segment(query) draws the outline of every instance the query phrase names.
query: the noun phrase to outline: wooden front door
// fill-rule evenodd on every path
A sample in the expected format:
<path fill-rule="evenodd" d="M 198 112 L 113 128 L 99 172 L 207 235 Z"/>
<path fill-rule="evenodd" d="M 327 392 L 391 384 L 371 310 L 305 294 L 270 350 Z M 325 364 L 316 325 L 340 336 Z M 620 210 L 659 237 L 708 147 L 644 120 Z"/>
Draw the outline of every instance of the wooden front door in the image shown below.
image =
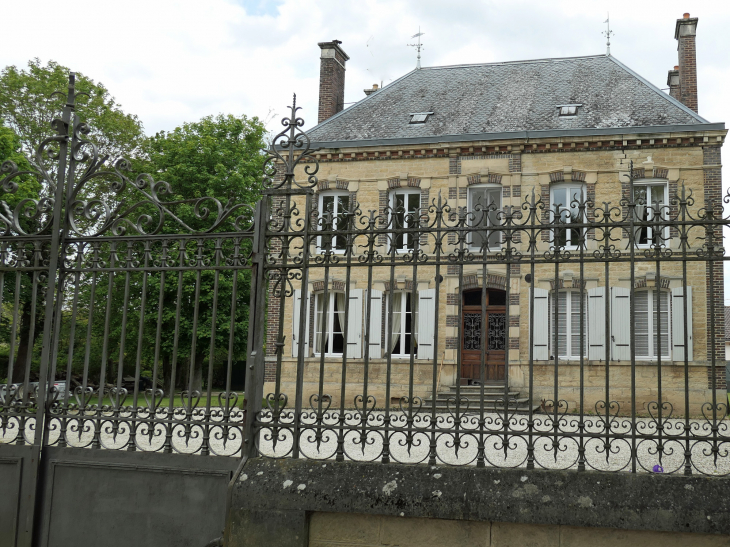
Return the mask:
<path fill-rule="evenodd" d="M 504 291 L 497 291 L 489 290 L 487 298 L 486 315 L 483 315 L 481 305 L 473 305 L 476 294 L 465 295 L 462 311 L 462 380 L 477 380 L 481 378 L 482 355 L 484 352 L 484 380 L 505 380 L 505 364 L 507 333 L 507 326 L 506 309 L 504 305 Z M 492 301 L 499 304 L 490 304 L 490 295 Z M 481 299 L 481 290 L 477 298 Z"/>

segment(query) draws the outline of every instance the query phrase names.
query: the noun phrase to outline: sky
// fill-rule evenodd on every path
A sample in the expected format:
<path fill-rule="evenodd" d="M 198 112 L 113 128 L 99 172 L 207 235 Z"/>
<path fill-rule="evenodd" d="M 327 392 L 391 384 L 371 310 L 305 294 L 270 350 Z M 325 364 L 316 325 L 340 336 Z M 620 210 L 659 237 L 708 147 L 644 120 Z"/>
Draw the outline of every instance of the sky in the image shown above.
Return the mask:
<path fill-rule="evenodd" d="M 388 83 L 416 67 L 416 51 L 408 45 L 420 27 L 423 37 L 422 66 L 431 66 L 601 54 L 606 51 L 605 22 L 609 9 L 612 32 L 611 54 L 661 89 L 666 88 L 667 73 L 677 62 L 674 23 L 685 11 L 698 18 L 697 41 L 699 113 L 709 121 L 730 123 L 730 103 L 727 99 L 730 79 L 730 2 L 688 0 L 592 1 L 380 0 L 128 0 L 121 3 L 104 0 L 27 0 L 23 2 L 5 2 L 2 13 L 5 23 L 0 38 L 0 66 L 26 66 L 29 59 L 52 60 L 103 83 L 125 110 L 140 117 L 148 135 L 217 113 L 245 114 L 266 120 L 270 130 L 275 130 L 295 92 L 308 128 L 316 123 L 319 67 L 319 42 L 339 39 L 348 55 L 345 98 L 346 106 L 364 98 L 363 89 Z M 730 304 L 730 275 L 726 275 L 726 293 Z M 730 172 L 724 170 L 725 187 L 730 181 Z"/>

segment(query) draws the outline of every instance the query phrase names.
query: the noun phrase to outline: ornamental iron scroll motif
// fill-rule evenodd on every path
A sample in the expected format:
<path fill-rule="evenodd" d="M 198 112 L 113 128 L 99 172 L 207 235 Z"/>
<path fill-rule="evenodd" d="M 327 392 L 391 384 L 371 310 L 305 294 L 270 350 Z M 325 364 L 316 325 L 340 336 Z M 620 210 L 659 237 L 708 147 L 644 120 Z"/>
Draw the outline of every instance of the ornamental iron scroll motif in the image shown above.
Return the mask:
<path fill-rule="evenodd" d="M 506 314 L 502 313 L 490 313 L 488 314 L 487 329 L 487 349 L 491 351 L 492 350 L 504 351 L 506 348 Z"/>
<path fill-rule="evenodd" d="M 482 348 L 483 328 L 482 317 L 481 313 L 464 313 L 463 344 L 463 350 L 481 350 Z"/>
<path fill-rule="evenodd" d="M 318 181 L 316 174 L 319 169 L 319 162 L 304 163 L 304 171 L 307 177 L 306 182 L 297 181 L 295 177 L 295 168 L 301 163 L 314 159 L 312 153 L 318 150 L 311 150 L 311 141 L 308 135 L 300 129 L 304 126 L 304 120 L 296 114 L 302 108 L 296 106 L 296 94 L 294 94 L 289 117 L 283 118 L 281 122 L 285 129 L 278 133 L 273 139 L 267 151 L 267 158 L 264 168 L 264 186 L 269 189 L 316 188 Z"/>
<path fill-rule="evenodd" d="M 214 197 L 203 197 L 192 199 L 165 200 L 175 194 L 168 182 L 154 179 L 150 174 L 141 174 L 131 179 L 127 174 L 131 168 L 131 162 L 124 158 L 114 160 L 110 168 L 104 168 L 110 159 L 108 155 L 100 155 L 97 146 L 85 137 L 90 133 L 90 127 L 75 114 L 77 98 L 86 94 L 75 90 L 75 74 L 69 77 L 69 86 L 64 109 L 73 114 L 70 124 L 56 117 L 51 123 L 57 134 L 44 139 L 29 162 L 31 169 L 22 171 L 13 161 L 8 160 L 0 166 L 0 185 L 6 194 L 16 194 L 21 186 L 35 180 L 40 186 L 36 197 L 24 197 L 13 207 L 5 200 L 0 200 L 0 224 L 3 235 L 40 235 L 48 232 L 53 220 L 54 193 L 59 182 L 66 186 L 63 206 L 66 237 L 123 236 L 128 234 L 151 235 L 161 233 L 167 221 L 188 233 L 212 233 L 223 228 L 232 231 L 252 231 L 253 209 L 250 205 L 229 200 L 225 203 Z M 192 226 L 176 212 L 182 205 L 192 208 L 192 217 L 198 226 Z M 66 143 L 69 157 L 60 157 L 59 143 Z"/>

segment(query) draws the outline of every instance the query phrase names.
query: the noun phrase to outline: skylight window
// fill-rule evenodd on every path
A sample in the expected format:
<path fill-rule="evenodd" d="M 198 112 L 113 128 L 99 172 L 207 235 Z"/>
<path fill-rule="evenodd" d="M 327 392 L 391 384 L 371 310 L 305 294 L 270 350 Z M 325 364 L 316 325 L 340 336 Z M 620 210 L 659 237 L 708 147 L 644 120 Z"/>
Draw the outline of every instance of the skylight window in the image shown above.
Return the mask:
<path fill-rule="evenodd" d="M 420 113 L 410 113 L 411 119 L 409 123 L 412 124 L 421 124 L 427 122 L 428 116 L 433 114 L 433 112 L 422 112 Z"/>
<path fill-rule="evenodd" d="M 577 109 L 583 105 L 581 104 L 568 104 L 564 105 L 556 105 L 559 110 L 559 117 L 573 117 L 577 115 Z"/>

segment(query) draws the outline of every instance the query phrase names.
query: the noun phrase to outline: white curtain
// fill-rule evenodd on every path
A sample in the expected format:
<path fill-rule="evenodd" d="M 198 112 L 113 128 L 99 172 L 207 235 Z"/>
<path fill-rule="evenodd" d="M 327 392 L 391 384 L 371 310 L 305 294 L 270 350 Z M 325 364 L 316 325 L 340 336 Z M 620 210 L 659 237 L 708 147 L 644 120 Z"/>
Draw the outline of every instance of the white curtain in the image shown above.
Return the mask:
<path fill-rule="evenodd" d="M 339 330 L 335 330 L 333 324 L 333 332 L 344 332 L 344 325 L 346 305 L 345 293 L 341 293 L 337 292 L 336 295 L 336 304 L 337 308 L 336 312 L 339 323 Z"/>
<path fill-rule="evenodd" d="M 323 352 L 322 332 L 328 330 L 325 323 L 324 302 L 324 294 L 318 294 L 316 297 L 316 318 L 315 341 L 315 350 L 318 354 Z M 324 344 L 325 349 L 327 346 L 327 336 L 325 333 Z"/>
<path fill-rule="evenodd" d="M 401 329 L 402 295 L 401 291 L 392 293 L 393 303 L 393 310 L 392 321 L 393 325 L 392 330 L 392 334 L 390 344 L 390 352 L 393 353 L 396 345 L 400 337 Z"/>

